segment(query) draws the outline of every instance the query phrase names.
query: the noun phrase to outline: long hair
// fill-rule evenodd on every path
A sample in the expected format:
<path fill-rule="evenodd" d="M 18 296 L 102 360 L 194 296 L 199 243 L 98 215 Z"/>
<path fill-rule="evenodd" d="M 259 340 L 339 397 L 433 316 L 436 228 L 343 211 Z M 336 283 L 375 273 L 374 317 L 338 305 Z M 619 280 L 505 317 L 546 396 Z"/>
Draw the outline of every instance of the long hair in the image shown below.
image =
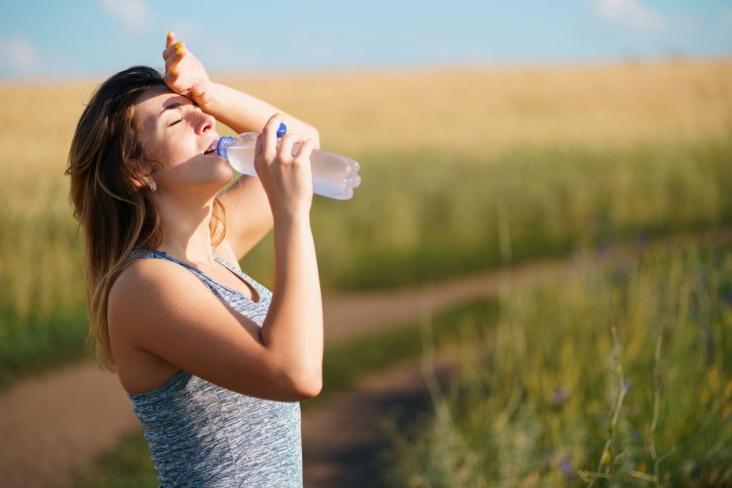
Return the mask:
<path fill-rule="evenodd" d="M 76 218 L 85 235 L 86 290 L 90 317 L 89 343 L 94 345 L 98 362 L 102 367 L 114 371 L 115 365 L 110 343 L 107 314 L 109 292 L 116 279 L 128 263 L 136 246 L 156 247 L 162 239 L 159 215 L 146 185 L 147 177 L 159 169 L 159 163 L 149 158 L 140 121 L 135 115 L 135 105 L 140 96 L 152 87 L 165 84 L 161 74 L 155 69 L 143 66 L 135 66 L 116 74 L 100 85 L 85 108 L 77 125 L 70 149 L 66 174 L 70 176 L 70 196 Z M 212 235 L 223 223 L 223 205 L 216 198 L 211 226 Z M 223 231 L 219 241 L 223 240 Z"/>

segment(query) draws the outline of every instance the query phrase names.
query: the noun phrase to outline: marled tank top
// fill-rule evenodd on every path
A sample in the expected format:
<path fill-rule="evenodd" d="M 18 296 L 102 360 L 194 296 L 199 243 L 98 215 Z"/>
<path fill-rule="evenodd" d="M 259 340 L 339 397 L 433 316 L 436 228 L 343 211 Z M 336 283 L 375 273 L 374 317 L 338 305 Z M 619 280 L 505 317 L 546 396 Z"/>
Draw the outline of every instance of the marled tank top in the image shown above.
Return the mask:
<path fill-rule="evenodd" d="M 141 423 L 158 473 L 158 478 L 163 487 L 302 487 L 302 463 L 300 407 L 298 402 L 280 402 L 256 398 L 230 391 L 181 370 L 166 383 L 148 392 L 128 395 L 132 401 L 134 411 Z M 194 273 L 213 293 L 232 308 L 261 326 L 266 316 L 272 297 L 271 292 L 242 272 L 239 268 L 216 256 L 217 261 L 246 281 L 257 293 L 259 300 L 254 302 L 242 294 L 215 281 L 194 267 L 157 250 L 149 250 L 138 259 L 163 259 L 177 263 Z"/>

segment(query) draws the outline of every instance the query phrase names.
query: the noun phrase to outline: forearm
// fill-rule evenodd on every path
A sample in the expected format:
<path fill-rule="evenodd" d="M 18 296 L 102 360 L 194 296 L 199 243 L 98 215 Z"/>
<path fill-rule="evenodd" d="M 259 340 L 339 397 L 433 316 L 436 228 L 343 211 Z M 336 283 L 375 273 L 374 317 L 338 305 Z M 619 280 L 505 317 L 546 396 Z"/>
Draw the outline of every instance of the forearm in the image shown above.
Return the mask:
<path fill-rule="evenodd" d="M 243 177 L 220 197 L 226 209 L 227 236 L 238 259 L 240 259 L 250 250 L 271 230 L 273 223 L 271 212 L 266 196 L 258 180 L 254 178 Z M 269 118 L 278 111 L 278 108 L 255 97 L 224 85 L 212 83 L 209 101 L 201 108 L 206 112 L 238 133 L 249 132 L 260 132 Z M 288 114 L 285 120 L 289 133 L 301 135 L 306 138 L 313 139 L 319 147 L 319 133 L 314 127 Z"/>
<path fill-rule="evenodd" d="M 314 241 L 307 216 L 299 218 L 285 218 L 276 222 L 274 233 L 275 257 L 275 275 L 274 292 L 269 314 L 262 328 L 262 340 L 276 358 L 276 363 L 280 365 L 294 383 L 303 386 L 304 391 L 319 391 L 322 378 L 323 334 L 323 323 L 322 302 Z"/>
<path fill-rule="evenodd" d="M 249 132 L 260 132 L 269 118 L 280 109 L 268 103 L 253 96 L 221 84 L 211 83 L 211 100 L 202 107 L 205 112 L 213 116 L 219 121 L 238 133 Z M 285 120 L 289 133 L 297 134 L 316 141 L 316 147 L 319 147 L 319 135 L 316 128 L 288 114 Z"/>

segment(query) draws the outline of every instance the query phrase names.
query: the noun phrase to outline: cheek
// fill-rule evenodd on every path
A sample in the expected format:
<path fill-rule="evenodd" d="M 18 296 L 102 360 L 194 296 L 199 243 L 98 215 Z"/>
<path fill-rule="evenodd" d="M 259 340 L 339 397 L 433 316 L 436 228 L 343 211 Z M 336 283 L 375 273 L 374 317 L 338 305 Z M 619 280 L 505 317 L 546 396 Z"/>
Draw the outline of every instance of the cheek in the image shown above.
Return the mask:
<path fill-rule="evenodd" d="M 146 153 L 151 162 L 159 168 L 160 170 L 176 166 L 185 160 L 184 153 L 181 149 L 180 145 L 169 139 L 158 139 L 148 144 Z"/>

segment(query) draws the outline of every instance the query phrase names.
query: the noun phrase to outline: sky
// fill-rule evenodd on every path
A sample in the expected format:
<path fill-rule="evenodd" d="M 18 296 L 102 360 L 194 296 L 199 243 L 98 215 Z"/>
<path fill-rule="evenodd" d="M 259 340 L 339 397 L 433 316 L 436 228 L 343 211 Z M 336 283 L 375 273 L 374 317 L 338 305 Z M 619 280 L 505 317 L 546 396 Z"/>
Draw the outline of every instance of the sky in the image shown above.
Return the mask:
<path fill-rule="evenodd" d="M 732 0 L 721 0 L 371 0 L 246 1 L 182 0 L 0 0 L 0 80 L 104 77 L 138 63 L 162 68 L 161 54 L 167 32 L 173 30 L 202 61 L 211 73 L 321 72 L 376 69 L 578 63 L 682 57 L 732 57 Z"/>

